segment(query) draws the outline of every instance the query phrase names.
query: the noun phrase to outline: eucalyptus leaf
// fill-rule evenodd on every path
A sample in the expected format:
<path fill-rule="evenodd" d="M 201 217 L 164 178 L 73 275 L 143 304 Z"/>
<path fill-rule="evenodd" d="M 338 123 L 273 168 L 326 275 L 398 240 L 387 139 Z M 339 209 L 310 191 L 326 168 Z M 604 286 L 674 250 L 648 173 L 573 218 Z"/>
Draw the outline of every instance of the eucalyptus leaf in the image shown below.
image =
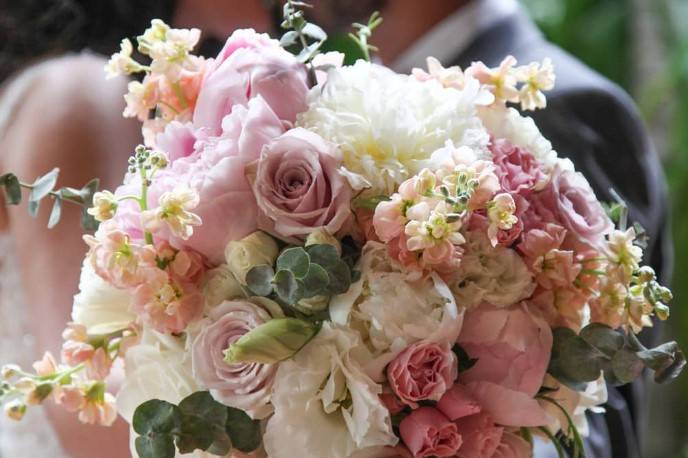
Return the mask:
<path fill-rule="evenodd" d="M 327 269 L 335 265 L 340 259 L 339 253 L 338 253 L 336 248 L 332 245 L 326 244 L 316 244 L 306 247 L 306 250 L 310 257 L 310 262 L 317 264 Z"/>
<path fill-rule="evenodd" d="M 134 431 L 141 435 L 146 435 L 150 433 L 170 433 L 178 427 L 180 412 L 178 407 L 168 402 L 162 400 L 152 399 L 138 406 L 134 413 L 132 424 Z"/>
<path fill-rule="evenodd" d="M 21 186 L 19 181 L 16 175 L 10 173 L 2 176 L 1 181 L 5 188 L 5 192 L 7 197 L 7 203 L 11 205 L 18 205 L 21 201 L 22 197 L 21 190 Z"/>
<path fill-rule="evenodd" d="M 62 207 L 62 200 L 60 197 L 56 197 L 53 204 L 48 223 L 48 228 L 51 229 L 55 227 L 58 223 L 60 219 L 61 215 Z"/>
<path fill-rule="evenodd" d="M 294 274 L 288 270 L 280 270 L 274 275 L 273 282 L 274 288 L 279 298 L 287 304 L 291 305 L 297 302 L 303 297 L 303 286 L 297 280 Z"/>
<path fill-rule="evenodd" d="M 622 384 L 626 384 L 631 382 L 637 378 L 642 372 L 644 365 L 641 359 L 631 350 L 624 348 L 616 352 L 611 361 L 611 368 L 615 377 L 615 382 Z"/>
<path fill-rule="evenodd" d="M 183 441 L 178 437 L 177 444 L 180 451 L 191 451 L 198 449 L 225 456 L 231 448 L 231 443 L 225 432 L 225 426 L 228 414 L 226 406 L 216 401 L 207 390 L 190 394 L 179 403 L 179 409 L 183 413 L 181 433 Z M 198 428 L 204 430 L 194 435 L 193 430 Z"/>
<path fill-rule="evenodd" d="M 309 271 L 303 280 L 303 296 L 306 298 L 310 298 L 322 294 L 326 292 L 330 281 L 328 273 L 324 268 L 317 264 L 312 263 L 309 267 Z"/>
<path fill-rule="evenodd" d="M 176 454 L 172 434 L 159 434 L 152 437 L 146 436 L 140 436 L 135 439 L 135 447 L 139 458 L 174 458 Z"/>
<path fill-rule="evenodd" d="M 180 453 L 184 454 L 199 450 L 205 451 L 215 442 L 215 433 L 209 423 L 202 418 L 197 416 L 183 416 L 181 422 L 179 429 L 175 435 L 175 444 Z"/>
<path fill-rule="evenodd" d="M 29 200 L 28 205 L 28 212 L 33 218 L 37 217 L 40 206 L 40 201 L 38 200 Z"/>
<path fill-rule="evenodd" d="M 290 30 L 283 34 L 281 38 L 280 39 L 280 44 L 283 48 L 287 48 L 297 43 L 298 37 L 299 36 L 298 32 L 294 31 L 295 30 Z"/>
<path fill-rule="evenodd" d="M 302 279 L 308 273 L 309 265 L 311 261 L 307 251 L 300 247 L 293 247 L 285 250 L 278 256 L 276 263 L 276 268 L 278 271 L 283 270 L 289 271 L 293 274 L 295 278 Z"/>
<path fill-rule="evenodd" d="M 581 338 L 589 344 L 596 348 L 610 358 L 625 345 L 625 335 L 619 331 L 615 330 L 608 326 L 600 323 L 591 323 L 582 329 L 579 334 Z"/>
<path fill-rule="evenodd" d="M 453 353 L 456 355 L 458 363 L 458 368 L 459 372 L 465 371 L 473 367 L 478 360 L 475 358 L 471 358 L 462 346 L 458 344 L 454 344 L 452 348 Z"/>
<path fill-rule="evenodd" d="M 301 30 L 304 35 L 308 36 L 313 39 L 319 41 L 323 41 L 327 39 L 327 35 L 325 31 L 320 27 L 315 24 L 311 23 L 304 24 L 303 30 Z"/>
<path fill-rule="evenodd" d="M 250 453 L 259 447 L 261 443 L 261 437 L 260 422 L 257 420 L 253 420 L 244 412 L 236 408 L 228 407 L 227 411 L 226 434 L 230 437 L 233 447 L 244 453 Z"/>
<path fill-rule="evenodd" d="M 99 222 L 91 215 L 87 211 L 89 206 L 83 206 L 81 214 L 81 225 L 84 231 L 96 231 L 99 226 Z"/>
<path fill-rule="evenodd" d="M 553 345 L 548 372 L 560 381 L 571 387 L 580 388 L 580 384 L 584 382 L 590 382 L 598 378 L 601 370 L 600 356 L 602 354 L 569 328 L 558 328 L 553 330 Z"/>
<path fill-rule="evenodd" d="M 227 415 L 226 409 L 224 405 L 218 402 L 212 397 L 208 391 L 200 391 L 192 394 L 183 399 L 179 404 L 179 408 L 184 415 L 191 416 L 197 416 L 202 418 L 212 425 L 223 427 L 226 421 Z"/>
<path fill-rule="evenodd" d="M 247 285 L 251 292 L 258 296 L 267 296 L 271 294 L 273 290 L 273 285 L 272 283 L 275 273 L 272 267 L 268 265 L 261 265 L 253 267 L 247 274 L 245 278 Z"/>
<path fill-rule="evenodd" d="M 55 168 L 45 175 L 36 179 L 32 185 L 32 188 L 29 197 L 29 202 L 38 202 L 49 194 L 53 189 L 57 181 L 60 169 Z"/>
<path fill-rule="evenodd" d="M 330 280 L 328 290 L 331 295 L 343 294 L 348 290 L 351 284 L 351 272 L 348 265 L 340 260 L 336 263 L 327 269 Z"/>

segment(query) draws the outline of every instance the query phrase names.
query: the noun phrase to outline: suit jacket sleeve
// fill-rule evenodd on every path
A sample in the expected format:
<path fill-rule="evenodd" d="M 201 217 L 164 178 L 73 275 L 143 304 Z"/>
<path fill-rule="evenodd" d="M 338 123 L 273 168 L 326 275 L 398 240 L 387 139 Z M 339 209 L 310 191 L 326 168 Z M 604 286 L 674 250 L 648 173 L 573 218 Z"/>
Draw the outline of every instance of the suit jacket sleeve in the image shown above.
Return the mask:
<path fill-rule="evenodd" d="M 636 221 L 646 229 L 649 238 L 644 261 L 653 267 L 663 282 L 668 284 L 672 262 L 672 246 L 668 218 L 667 196 L 660 162 L 632 101 L 622 90 L 611 84 L 607 87 L 565 90 L 548 98 L 548 108 L 536 112 L 532 115 L 543 134 L 550 140 L 560 156 L 569 157 L 590 182 L 600 200 L 613 201 L 609 191 L 612 187 L 629 206 L 631 222 Z M 646 414 L 646 379 L 640 379 L 632 384 L 619 388 L 608 386 L 609 398 L 604 416 L 589 414 L 590 436 L 586 442 L 589 458 L 629 458 L 640 457 Z M 659 330 L 655 327 L 642 332 L 641 339 L 647 344 L 654 344 Z"/>

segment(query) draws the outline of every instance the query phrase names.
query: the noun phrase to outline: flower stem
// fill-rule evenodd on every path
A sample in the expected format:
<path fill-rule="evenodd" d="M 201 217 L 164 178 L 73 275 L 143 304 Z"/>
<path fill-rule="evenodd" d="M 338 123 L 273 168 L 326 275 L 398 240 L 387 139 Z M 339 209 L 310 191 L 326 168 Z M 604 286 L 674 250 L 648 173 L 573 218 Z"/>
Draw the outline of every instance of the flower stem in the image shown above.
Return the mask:
<path fill-rule="evenodd" d="M 142 182 L 142 188 L 141 197 L 139 200 L 139 204 L 142 212 L 143 212 L 148 210 L 148 204 L 147 199 L 149 184 L 149 180 L 144 169 L 142 167 L 140 170 L 140 174 Z M 144 231 L 144 235 L 146 243 L 150 245 L 154 245 L 153 235 L 148 231 Z"/>

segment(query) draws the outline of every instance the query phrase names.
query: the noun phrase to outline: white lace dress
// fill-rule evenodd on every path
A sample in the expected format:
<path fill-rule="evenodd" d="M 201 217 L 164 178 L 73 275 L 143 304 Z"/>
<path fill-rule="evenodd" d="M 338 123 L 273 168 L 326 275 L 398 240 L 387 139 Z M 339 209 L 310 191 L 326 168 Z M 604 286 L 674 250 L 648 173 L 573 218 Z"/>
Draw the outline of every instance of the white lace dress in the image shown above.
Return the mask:
<path fill-rule="evenodd" d="M 8 235 L 0 233 L 0 364 L 14 362 L 28 368 L 41 350 L 35 348 L 34 340 L 28 330 L 29 317 L 23 292 L 13 243 Z M 0 458 L 26 458 L 33 457 L 56 458 L 70 458 L 63 451 L 49 420 L 42 407 L 34 407 L 29 409 L 23 420 L 19 423 L 9 419 L 0 412 Z M 17 106 L 23 98 L 32 81 L 44 68 L 45 63 L 34 66 L 24 71 L 10 82 L 0 97 L 0 138 L 5 131 Z"/>

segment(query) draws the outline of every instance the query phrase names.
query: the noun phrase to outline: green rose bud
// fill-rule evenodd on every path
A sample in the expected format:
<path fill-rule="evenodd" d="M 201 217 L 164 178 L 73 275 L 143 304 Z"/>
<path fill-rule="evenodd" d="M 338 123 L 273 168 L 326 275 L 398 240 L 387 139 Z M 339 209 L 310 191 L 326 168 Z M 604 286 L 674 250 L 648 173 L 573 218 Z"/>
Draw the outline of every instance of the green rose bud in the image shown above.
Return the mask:
<path fill-rule="evenodd" d="M 305 298 L 298 301 L 294 306 L 301 312 L 309 315 L 315 313 L 325 310 L 328 306 L 329 302 L 329 296 L 323 295 L 319 295 L 309 298 Z"/>
<path fill-rule="evenodd" d="M 319 325 L 308 321 L 294 318 L 275 318 L 253 329 L 236 341 L 225 352 L 225 361 L 230 364 L 245 362 L 252 362 L 270 364 L 288 359 L 296 353 L 312 338 L 316 335 L 319 329 Z"/>
<path fill-rule="evenodd" d="M 305 246 L 318 245 L 330 245 L 334 246 L 338 253 L 341 257 L 341 245 L 338 239 L 323 229 L 318 229 L 313 232 L 309 234 L 305 242 Z"/>
<path fill-rule="evenodd" d="M 225 256 L 228 267 L 235 277 L 242 285 L 246 285 L 246 274 L 254 267 L 261 265 L 267 265 L 272 266 L 277 258 L 279 251 L 276 241 L 268 235 L 260 231 L 257 231 L 238 241 L 229 242 L 225 249 Z"/>
<path fill-rule="evenodd" d="M 205 276 L 203 290 L 207 307 L 214 307 L 226 300 L 233 299 L 245 296 L 242 287 L 234 276 L 228 265 L 224 264 L 216 268 L 208 271 Z"/>

